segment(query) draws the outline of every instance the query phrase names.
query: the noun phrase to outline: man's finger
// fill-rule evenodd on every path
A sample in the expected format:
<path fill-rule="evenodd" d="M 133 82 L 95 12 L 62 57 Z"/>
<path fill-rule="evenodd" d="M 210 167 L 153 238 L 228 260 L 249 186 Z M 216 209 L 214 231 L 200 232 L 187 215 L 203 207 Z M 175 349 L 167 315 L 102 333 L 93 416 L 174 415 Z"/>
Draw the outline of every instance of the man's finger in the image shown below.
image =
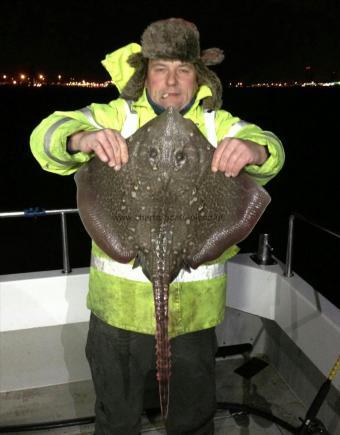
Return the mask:
<path fill-rule="evenodd" d="M 106 153 L 103 148 L 102 144 L 97 140 L 95 140 L 91 145 L 91 147 L 94 152 L 102 162 L 108 162 L 109 160 L 109 159 Z"/>
<path fill-rule="evenodd" d="M 112 148 L 114 155 L 115 160 L 115 164 L 114 164 L 110 162 L 110 166 L 114 166 L 114 169 L 119 170 L 122 164 L 123 164 L 127 163 L 128 159 L 128 154 L 127 145 L 125 140 L 118 131 L 113 131 L 112 142 Z"/>
<path fill-rule="evenodd" d="M 107 129 L 102 131 L 102 138 L 101 143 L 106 154 L 108 158 L 109 163 L 116 162 L 115 155 L 114 147 L 116 146 L 115 143 L 115 138 L 113 134 L 112 135 L 112 130 Z"/>
<path fill-rule="evenodd" d="M 218 145 L 213 155 L 212 163 L 211 164 L 211 168 L 213 172 L 216 172 L 219 168 L 220 161 L 225 148 L 229 142 L 226 137 L 219 145 Z"/>
<path fill-rule="evenodd" d="M 224 172 L 226 171 L 227 172 L 231 174 L 232 170 L 232 168 L 235 162 L 239 157 L 239 151 L 235 142 L 230 142 L 224 152 L 222 156 L 219 169 Z"/>
<path fill-rule="evenodd" d="M 236 177 L 247 162 L 247 161 L 244 155 L 240 154 L 239 155 L 235 157 L 236 158 L 232 160 L 234 161 L 230 161 L 230 165 L 227 170 L 228 175 L 234 177 Z"/>
<path fill-rule="evenodd" d="M 122 164 L 126 164 L 128 161 L 128 149 L 126 141 L 120 134 L 119 136 L 120 154 L 121 158 L 121 162 Z"/>

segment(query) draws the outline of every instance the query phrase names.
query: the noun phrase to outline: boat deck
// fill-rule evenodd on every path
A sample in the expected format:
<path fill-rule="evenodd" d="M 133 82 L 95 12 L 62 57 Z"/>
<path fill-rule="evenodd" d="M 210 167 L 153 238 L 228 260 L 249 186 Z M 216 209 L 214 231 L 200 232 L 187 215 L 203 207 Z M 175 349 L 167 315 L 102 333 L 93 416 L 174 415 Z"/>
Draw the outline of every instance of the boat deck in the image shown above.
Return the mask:
<path fill-rule="evenodd" d="M 249 378 L 238 374 L 233 371 L 244 364 L 244 358 L 239 356 L 218 359 L 216 365 L 217 387 L 217 397 L 219 402 L 227 402 L 247 405 L 273 415 L 293 426 L 299 427 L 306 412 L 306 408 L 283 379 L 275 367 L 270 363 L 264 368 Z M 85 381 L 51 387 L 47 387 L 7 393 L 2 394 L 1 401 L 0 416 L 1 426 L 12 425 L 18 425 L 65 420 L 75 417 L 79 418 L 93 416 L 94 391 L 91 382 Z M 215 417 L 215 435 L 233 434 L 270 435 L 289 434 L 290 432 L 274 422 L 259 416 L 238 411 L 218 410 Z M 92 434 L 94 430 L 94 424 L 88 424 L 61 428 L 25 431 L 26 434 L 53 434 L 57 435 Z M 148 416 L 144 414 L 142 420 L 142 433 L 153 435 L 166 433 L 159 415 Z M 152 390 L 152 385 L 147 393 L 151 402 L 157 400 L 157 392 Z M 23 433 L 21 432 L 4 432 L 0 433 Z M 267 361 L 265 357 L 261 355 L 261 359 Z"/>
<path fill-rule="evenodd" d="M 339 355 L 340 343 L 339 310 L 295 273 L 292 277 L 283 276 L 281 265 L 258 266 L 247 254 L 240 254 L 228 264 L 228 300 L 224 320 L 216 329 L 219 347 L 223 349 L 247 345 L 248 350 L 217 360 L 216 369 L 218 402 L 226 402 L 259 409 L 271 417 L 266 419 L 254 413 L 240 413 L 240 407 L 216 412 L 215 435 L 230 434 L 254 435 L 289 434 L 300 425 L 308 409 Z M 14 425 L 36 425 L 34 430 L 24 430 L 28 434 L 88 434 L 94 431 L 93 424 L 54 429 L 38 428 L 38 423 L 93 417 L 94 393 L 89 369 L 84 352 L 88 328 L 89 311 L 85 309 L 88 269 L 80 269 L 67 275 L 54 271 L 4 276 L 0 278 L 0 349 L 0 433 L 22 433 L 13 429 Z M 340 434 L 340 380 L 338 375 L 333 381 L 317 415 L 325 425 L 330 435 Z M 164 427 L 159 416 L 143 415 L 142 433 L 165 434 Z M 255 357 L 269 363 L 259 372 L 238 374 L 234 370 Z M 159 404 L 154 372 L 152 383 L 147 383 L 145 409 L 155 409 Z M 274 422 L 272 415 L 281 420 Z"/>

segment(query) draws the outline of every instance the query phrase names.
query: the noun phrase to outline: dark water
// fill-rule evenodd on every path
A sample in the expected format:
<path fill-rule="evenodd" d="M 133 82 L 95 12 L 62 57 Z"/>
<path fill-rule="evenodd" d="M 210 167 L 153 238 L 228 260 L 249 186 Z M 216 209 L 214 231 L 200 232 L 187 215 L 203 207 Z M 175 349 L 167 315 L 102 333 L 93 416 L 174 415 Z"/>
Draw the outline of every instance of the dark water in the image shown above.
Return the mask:
<path fill-rule="evenodd" d="M 296 211 L 308 218 L 334 231 L 340 232 L 340 187 L 338 171 L 340 160 L 340 125 L 335 107 L 340 95 L 340 89 L 314 88 L 292 88 L 288 89 L 226 89 L 224 97 L 224 107 L 232 113 L 274 132 L 282 139 L 286 152 L 286 164 L 281 173 L 266 186 L 273 200 L 253 233 L 240 246 L 243 252 L 256 251 L 258 235 L 263 232 L 269 232 L 275 255 L 281 259 L 285 258 L 288 218 L 291 212 Z M 43 171 L 31 155 L 29 148 L 29 137 L 32 130 L 42 119 L 55 110 L 73 110 L 94 102 L 105 103 L 115 97 L 115 89 L 25 88 L 10 88 L 0 87 L 1 107 L 1 134 L 2 144 L 0 148 L 1 173 L 0 194 L 1 202 L 0 211 L 13 211 L 38 206 L 46 209 L 76 207 L 75 196 L 76 192 L 73 177 L 63 177 Z M 61 268 L 61 240 L 58 217 L 44 217 L 44 218 L 0 220 L 1 262 L 0 274 Z M 340 267 L 340 241 L 322 233 L 312 227 L 297 222 L 294 253 L 294 270 L 303 276 L 328 298 L 339 305 L 340 297 L 340 287 L 337 272 Z M 70 240 L 70 257 L 72 267 L 88 265 L 90 244 L 77 216 L 69 216 L 68 220 Z"/>

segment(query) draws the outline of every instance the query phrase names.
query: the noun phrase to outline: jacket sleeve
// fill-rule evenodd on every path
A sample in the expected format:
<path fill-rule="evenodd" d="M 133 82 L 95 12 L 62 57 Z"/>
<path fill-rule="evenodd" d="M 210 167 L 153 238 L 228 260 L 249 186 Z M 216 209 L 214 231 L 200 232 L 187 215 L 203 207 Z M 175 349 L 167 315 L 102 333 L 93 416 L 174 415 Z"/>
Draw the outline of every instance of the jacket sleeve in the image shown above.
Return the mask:
<path fill-rule="evenodd" d="M 223 110 L 219 110 L 216 114 L 215 120 L 216 124 L 217 138 L 219 143 L 224 137 L 235 137 L 253 141 L 268 148 L 269 156 L 265 162 L 261 165 L 248 165 L 244 168 L 247 173 L 252 176 L 257 183 L 261 185 L 266 184 L 269 180 L 276 176 L 283 166 L 285 158 L 283 146 L 278 137 L 273 132 L 262 130 L 261 128 L 254 124 L 249 123 L 231 115 L 231 114 Z"/>
<path fill-rule="evenodd" d="M 30 145 L 32 153 L 43 169 L 55 173 L 62 175 L 68 175 L 77 171 L 82 164 L 88 161 L 92 158 L 93 154 L 79 152 L 72 154 L 68 153 L 67 148 L 67 138 L 78 131 L 93 131 L 105 128 L 112 128 L 120 130 L 123 121 L 121 111 L 117 108 L 118 105 L 113 102 L 109 104 L 92 104 L 82 109 L 74 111 L 62 112 L 58 111 L 45 118 L 33 131 L 30 138 Z"/>

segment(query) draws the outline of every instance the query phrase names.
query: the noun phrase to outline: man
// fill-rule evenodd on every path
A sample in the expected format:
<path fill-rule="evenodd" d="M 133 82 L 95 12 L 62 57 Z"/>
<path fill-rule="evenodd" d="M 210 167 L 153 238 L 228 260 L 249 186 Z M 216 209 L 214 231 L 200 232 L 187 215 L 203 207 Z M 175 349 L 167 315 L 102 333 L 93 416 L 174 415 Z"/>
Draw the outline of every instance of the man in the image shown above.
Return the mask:
<path fill-rule="evenodd" d="M 263 184 L 276 175 L 283 165 L 284 155 L 281 143 L 275 136 L 220 109 L 222 89 L 219 79 L 207 66 L 221 62 L 224 58 L 220 49 L 200 50 L 198 29 L 186 20 L 172 18 L 153 23 L 143 32 L 141 45 L 130 44 L 108 55 L 103 62 L 120 92 L 120 97 L 108 104 L 92 104 L 86 108 L 71 112 L 56 112 L 44 120 L 32 133 L 31 146 L 33 153 L 44 169 L 64 175 L 73 173 L 95 154 L 116 171 L 129 160 L 125 138 L 171 105 L 179 110 L 184 117 L 192 120 L 216 148 L 212 163 L 212 171 L 221 171 L 234 178 L 244 168 L 258 183 Z M 137 435 L 140 430 L 140 418 L 143 407 L 144 382 L 148 371 L 154 366 L 155 328 L 154 309 L 151 285 L 138 268 L 113 262 L 93 242 L 88 300 L 91 316 L 86 352 L 90 365 L 96 392 L 96 435 Z M 192 434 L 201 435 L 213 433 L 213 419 L 216 406 L 215 394 L 214 357 L 216 350 L 215 326 L 223 320 L 226 282 L 223 265 L 225 261 L 237 253 L 237 247 L 232 247 L 212 264 L 204 265 L 191 273 L 181 272 L 179 278 L 170 286 L 169 317 L 169 333 L 172 338 L 172 369 L 169 410 L 166 426 L 168 435 Z"/>

